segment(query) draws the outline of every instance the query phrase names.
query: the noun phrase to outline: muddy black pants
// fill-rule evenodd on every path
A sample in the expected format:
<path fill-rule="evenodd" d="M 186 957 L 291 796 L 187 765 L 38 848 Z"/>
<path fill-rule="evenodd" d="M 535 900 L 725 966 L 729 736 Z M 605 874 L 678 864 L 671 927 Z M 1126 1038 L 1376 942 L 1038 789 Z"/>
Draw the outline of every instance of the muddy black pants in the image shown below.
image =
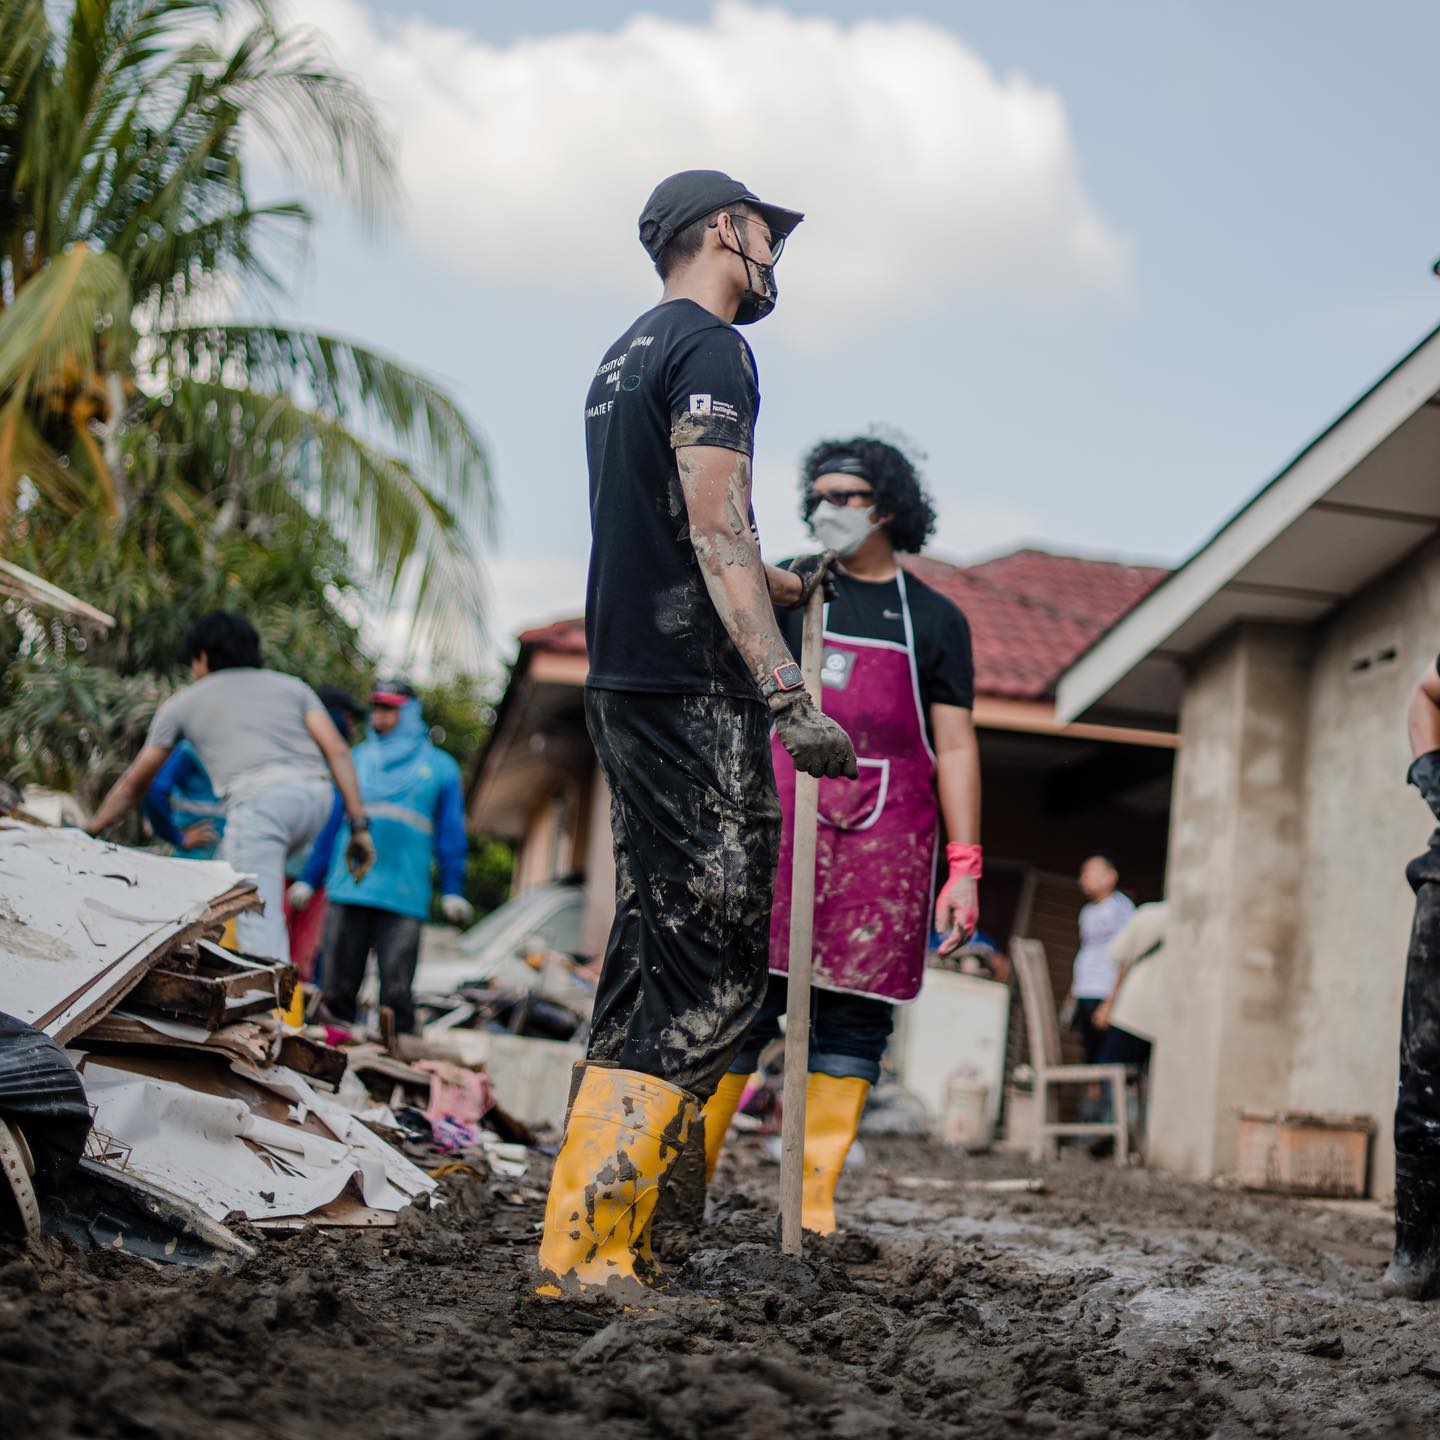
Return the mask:
<path fill-rule="evenodd" d="M 326 1006 L 337 1019 L 351 1023 L 356 1018 L 357 1000 L 372 949 L 375 953 L 380 985 L 380 1005 L 393 1008 L 397 1029 L 405 1034 L 414 1030 L 413 982 L 418 960 L 423 922 L 416 918 L 369 906 L 332 903 L 327 914 L 324 942 L 324 998 Z"/>
<path fill-rule="evenodd" d="M 1409 863 L 1406 876 L 1417 898 L 1407 961 L 1401 1025 L 1399 1080 L 1394 1132 L 1396 1154 L 1440 1166 L 1440 830 L 1434 832 L 1427 852 Z"/>
<path fill-rule="evenodd" d="M 658 1076 L 706 1100 L 736 1054 L 766 995 L 769 916 L 778 851 L 780 814 L 769 748 L 769 714 L 764 704 L 716 696 L 666 695 L 587 689 L 585 699 L 587 725 L 610 791 L 616 867 L 616 913 L 606 950 L 592 1021 L 591 1059 Z"/>

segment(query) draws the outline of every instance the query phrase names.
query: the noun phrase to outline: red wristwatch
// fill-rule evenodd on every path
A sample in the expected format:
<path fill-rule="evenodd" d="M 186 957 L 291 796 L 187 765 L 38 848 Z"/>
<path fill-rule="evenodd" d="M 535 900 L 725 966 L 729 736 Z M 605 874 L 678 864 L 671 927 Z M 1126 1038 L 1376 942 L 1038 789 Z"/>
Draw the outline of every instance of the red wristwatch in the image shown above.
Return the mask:
<path fill-rule="evenodd" d="M 763 695 L 768 699 L 778 693 L 785 693 L 803 689 L 805 685 L 803 673 L 799 665 L 792 661 L 775 668 L 772 673 L 763 680 L 760 687 Z"/>

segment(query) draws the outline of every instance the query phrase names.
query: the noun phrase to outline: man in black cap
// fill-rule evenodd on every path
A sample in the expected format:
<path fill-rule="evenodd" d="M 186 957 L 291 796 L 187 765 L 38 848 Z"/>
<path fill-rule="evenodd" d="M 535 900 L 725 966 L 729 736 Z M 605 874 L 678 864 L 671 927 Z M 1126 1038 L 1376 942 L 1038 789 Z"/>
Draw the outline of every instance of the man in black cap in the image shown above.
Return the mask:
<path fill-rule="evenodd" d="M 587 723 L 610 789 L 617 876 L 617 906 L 592 1021 L 592 1040 L 553 1175 L 540 1247 L 541 1293 L 655 1282 L 648 1232 L 661 1185 L 698 1114 L 743 1040 L 766 991 L 768 927 L 781 818 L 768 746 L 771 724 L 799 768 L 813 775 L 856 775 L 854 751 L 845 733 L 812 703 L 775 621 L 772 604 L 801 604 L 825 576 L 819 563 L 797 574 L 763 565 L 751 507 L 751 459 L 759 397 L 754 356 L 735 327 L 765 317 L 776 304 L 775 262 L 801 214 L 763 202 L 722 172 L 697 170 L 674 175 L 657 186 L 640 217 L 640 239 L 665 284 L 662 298 L 609 348 L 595 375 L 585 405 L 593 545 L 587 595 Z"/>

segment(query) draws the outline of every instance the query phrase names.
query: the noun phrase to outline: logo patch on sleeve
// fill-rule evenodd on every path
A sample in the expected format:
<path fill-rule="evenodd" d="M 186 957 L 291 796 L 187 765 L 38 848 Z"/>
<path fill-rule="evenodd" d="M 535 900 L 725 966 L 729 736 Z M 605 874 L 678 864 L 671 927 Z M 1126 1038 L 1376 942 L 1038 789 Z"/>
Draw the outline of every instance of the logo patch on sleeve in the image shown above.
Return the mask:
<path fill-rule="evenodd" d="M 737 408 L 728 402 L 714 399 L 711 394 L 691 394 L 689 405 L 689 414 L 696 416 L 707 416 L 729 421 L 738 421 L 740 417 Z"/>

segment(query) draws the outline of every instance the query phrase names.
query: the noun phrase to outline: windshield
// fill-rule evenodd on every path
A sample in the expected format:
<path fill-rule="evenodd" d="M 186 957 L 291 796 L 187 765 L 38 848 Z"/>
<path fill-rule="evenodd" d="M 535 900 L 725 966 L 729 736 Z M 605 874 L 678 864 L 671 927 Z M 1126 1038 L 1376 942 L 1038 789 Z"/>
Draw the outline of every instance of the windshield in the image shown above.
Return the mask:
<path fill-rule="evenodd" d="M 468 953 L 488 950 L 513 929 L 535 921 L 554 903 L 553 892 L 543 889 L 533 889 L 518 897 L 504 903 L 475 925 L 460 938 L 457 948 Z"/>

